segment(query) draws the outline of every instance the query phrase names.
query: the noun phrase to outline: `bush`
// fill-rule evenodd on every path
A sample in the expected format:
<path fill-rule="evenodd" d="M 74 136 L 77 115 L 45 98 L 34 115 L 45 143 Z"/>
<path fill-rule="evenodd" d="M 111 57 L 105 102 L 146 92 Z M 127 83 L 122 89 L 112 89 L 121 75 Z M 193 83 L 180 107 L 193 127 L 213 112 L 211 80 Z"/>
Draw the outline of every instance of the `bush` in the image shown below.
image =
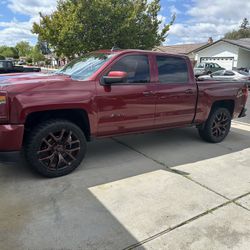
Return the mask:
<path fill-rule="evenodd" d="M 32 58 L 28 57 L 26 60 L 27 64 L 32 64 Z"/>

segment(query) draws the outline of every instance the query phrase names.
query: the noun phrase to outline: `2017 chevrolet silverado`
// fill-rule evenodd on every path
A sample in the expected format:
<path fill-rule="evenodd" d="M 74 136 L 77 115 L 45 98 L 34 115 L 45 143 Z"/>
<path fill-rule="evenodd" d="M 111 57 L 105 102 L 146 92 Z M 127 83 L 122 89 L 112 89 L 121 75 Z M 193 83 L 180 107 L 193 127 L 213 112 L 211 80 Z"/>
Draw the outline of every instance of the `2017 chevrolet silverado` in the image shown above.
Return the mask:
<path fill-rule="evenodd" d="M 80 164 L 85 156 L 87 147 L 86 142 L 94 138 L 110 137 L 120 135 L 187 126 L 191 125 L 197 127 L 201 137 L 208 142 L 217 143 L 225 139 L 229 132 L 232 119 L 244 116 L 246 111 L 245 106 L 248 95 L 248 90 L 245 83 L 237 82 L 196 81 L 190 60 L 186 56 L 168 54 L 149 51 L 129 50 L 122 50 L 118 51 L 100 51 L 87 54 L 73 61 L 60 70 L 52 74 L 41 74 L 3 75 L 0 80 L 0 151 L 15 151 L 23 149 L 28 163 L 41 174 L 48 177 L 56 177 L 68 174 Z"/>

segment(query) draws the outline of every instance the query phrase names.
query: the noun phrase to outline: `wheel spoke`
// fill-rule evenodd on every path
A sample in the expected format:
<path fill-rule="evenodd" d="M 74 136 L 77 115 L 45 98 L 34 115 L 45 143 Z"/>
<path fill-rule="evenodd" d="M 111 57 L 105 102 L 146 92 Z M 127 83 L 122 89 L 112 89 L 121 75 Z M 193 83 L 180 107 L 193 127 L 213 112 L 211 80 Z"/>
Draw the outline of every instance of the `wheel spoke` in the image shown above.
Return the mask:
<path fill-rule="evenodd" d="M 68 136 L 65 141 L 65 143 L 70 143 L 71 141 L 70 140 L 72 137 L 72 131 L 70 131 Z"/>
<path fill-rule="evenodd" d="M 48 168 L 55 168 L 56 167 L 57 168 L 58 162 L 58 160 L 56 164 L 53 164 L 55 159 L 56 159 L 57 156 L 58 158 L 58 154 L 54 153 L 53 152 L 53 157 L 51 158 L 49 163 Z"/>
<path fill-rule="evenodd" d="M 74 160 L 76 160 L 76 159 L 72 154 L 71 152 L 65 151 L 66 154 Z"/>
<path fill-rule="evenodd" d="M 42 142 L 44 142 L 48 147 L 52 147 L 52 145 L 47 141 L 49 140 L 43 139 Z"/>
<path fill-rule="evenodd" d="M 218 127 L 218 136 L 221 136 L 222 135 L 222 131 L 220 127 Z"/>
<path fill-rule="evenodd" d="M 52 133 L 49 134 L 56 143 L 58 140 L 58 138 Z"/>
<path fill-rule="evenodd" d="M 67 164 L 65 165 L 69 165 L 69 161 L 68 163 L 60 152 L 58 155 L 59 160 L 58 161 L 58 166 L 62 163 Z"/>
<path fill-rule="evenodd" d="M 79 145 L 80 143 L 80 141 L 78 140 L 74 140 L 76 141 L 68 142 L 68 144 L 72 146 L 73 145 L 78 143 Z"/>
<path fill-rule="evenodd" d="M 64 128 L 61 132 L 61 134 L 59 138 L 57 139 L 61 141 L 62 141 L 64 135 L 66 131 Z"/>
<path fill-rule="evenodd" d="M 41 154 L 44 153 L 52 151 L 51 150 L 50 146 L 49 148 L 44 149 L 37 152 L 37 154 Z"/>
<path fill-rule="evenodd" d="M 38 159 L 41 161 L 43 161 L 50 160 L 54 157 L 55 153 L 54 151 L 51 155 Z"/>
<path fill-rule="evenodd" d="M 78 148 L 68 149 L 64 151 L 66 152 L 70 152 L 71 153 L 77 151 L 81 150 L 80 149 L 80 147 L 76 147 Z"/>

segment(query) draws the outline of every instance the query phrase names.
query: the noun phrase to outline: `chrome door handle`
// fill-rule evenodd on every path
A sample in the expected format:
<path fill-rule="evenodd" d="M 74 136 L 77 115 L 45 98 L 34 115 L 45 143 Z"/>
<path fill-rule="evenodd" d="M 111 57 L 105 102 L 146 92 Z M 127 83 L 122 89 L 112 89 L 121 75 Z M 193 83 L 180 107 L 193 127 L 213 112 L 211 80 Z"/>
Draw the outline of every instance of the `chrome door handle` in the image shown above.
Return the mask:
<path fill-rule="evenodd" d="M 143 95 L 146 96 L 150 96 L 155 95 L 155 92 L 151 91 L 147 91 L 143 92 Z"/>
<path fill-rule="evenodd" d="M 194 94 L 194 91 L 191 89 L 187 89 L 185 92 L 185 94 Z"/>

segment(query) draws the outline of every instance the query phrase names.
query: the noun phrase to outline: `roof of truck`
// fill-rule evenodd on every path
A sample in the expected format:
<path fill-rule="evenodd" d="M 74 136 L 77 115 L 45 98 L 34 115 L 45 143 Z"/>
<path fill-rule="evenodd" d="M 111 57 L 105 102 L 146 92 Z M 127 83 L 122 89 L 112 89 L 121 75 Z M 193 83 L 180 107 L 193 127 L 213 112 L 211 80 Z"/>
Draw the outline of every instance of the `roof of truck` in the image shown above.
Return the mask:
<path fill-rule="evenodd" d="M 169 53 L 158 51 L 147 50 L 131 49 L 119 49 L 111 50 L 105 49 L 107 50 L 98 50 L 93 52 L 93 53 L 97 53 L 114 54 L 118 54 L 135 53 L 139 53 L 156 54 L 173 55 L 180 57 L 186 57 L 188 56 L 174 53 Z"/>

